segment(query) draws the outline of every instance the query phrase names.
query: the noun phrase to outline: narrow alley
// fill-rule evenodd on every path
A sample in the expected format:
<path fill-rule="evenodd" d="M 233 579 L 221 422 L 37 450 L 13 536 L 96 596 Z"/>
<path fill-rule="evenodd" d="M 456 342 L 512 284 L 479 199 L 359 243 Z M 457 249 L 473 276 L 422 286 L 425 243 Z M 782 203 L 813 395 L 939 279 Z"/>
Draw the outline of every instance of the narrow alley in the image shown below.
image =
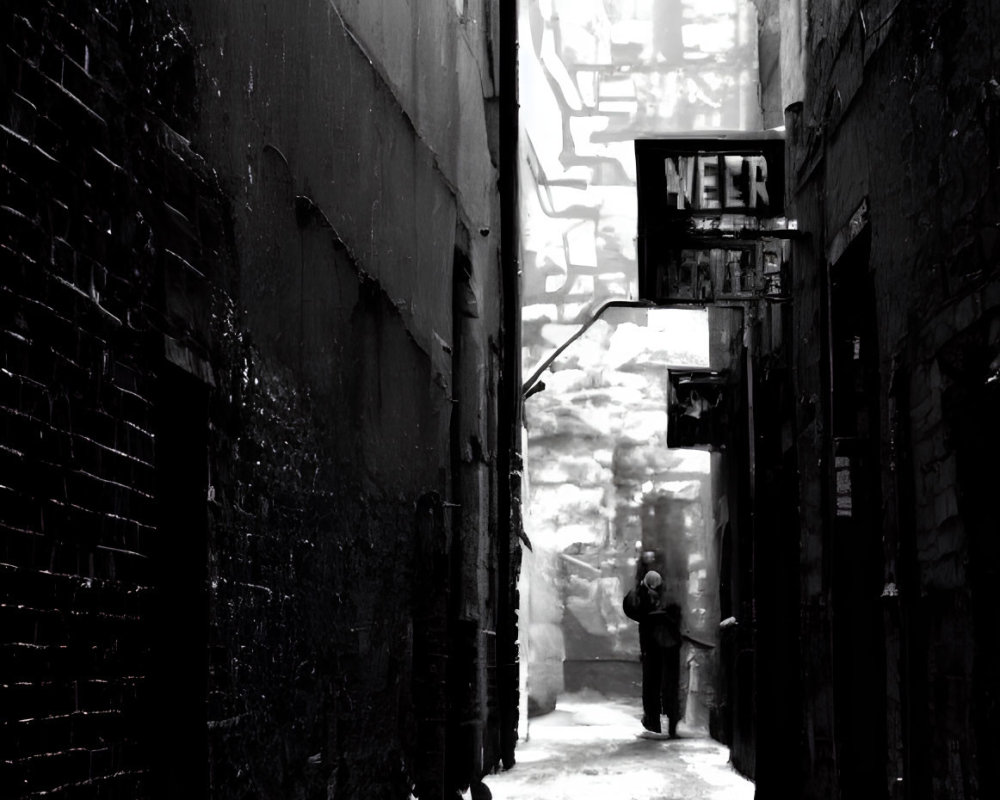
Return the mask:
<path fill-rule="evenodd" d="M 693 729 L 680 725 L 677 739 L 655 740 L 638 737 L 641 706 L 637 697 L 606 696 L 591 689 L 561 696 L 553 712 L 530 722 L 528 741 L 518 744 L 516 765 L 508 771 L 489 776 L 486 780 L 494 800 L 582 800 L 586 798 L 613 798 L 617 800 L 753 800 L 754 784 L 736 772 L 728 762 L 728 749 L 710 737 L 705 729 Z"/>
<path fill-rule="evenodd" d="M 1000 0 L 0 0 L 0 800 L 460 800 L 994 800 L 1000 797 L 1000 648 L 996 618 L 1000 552 Z"/>

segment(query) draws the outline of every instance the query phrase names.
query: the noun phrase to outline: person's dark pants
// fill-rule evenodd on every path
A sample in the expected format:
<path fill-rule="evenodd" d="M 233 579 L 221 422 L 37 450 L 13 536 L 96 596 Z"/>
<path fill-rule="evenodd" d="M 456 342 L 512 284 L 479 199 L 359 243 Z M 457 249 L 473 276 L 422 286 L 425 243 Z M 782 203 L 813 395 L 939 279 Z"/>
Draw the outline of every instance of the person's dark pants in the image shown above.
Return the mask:
<path fill-rule="evenodd" d="M 644 648 L 642 659 L 642 681 L 643 725 L 647 730 L 661 732 L 660 719 L 661 713 L 667 716 L 669 721 L 669 732 L 672 736 L 676 731 L 679 713 L 679 688 L 680 646 L 666 647 L 651 646 Z"/>

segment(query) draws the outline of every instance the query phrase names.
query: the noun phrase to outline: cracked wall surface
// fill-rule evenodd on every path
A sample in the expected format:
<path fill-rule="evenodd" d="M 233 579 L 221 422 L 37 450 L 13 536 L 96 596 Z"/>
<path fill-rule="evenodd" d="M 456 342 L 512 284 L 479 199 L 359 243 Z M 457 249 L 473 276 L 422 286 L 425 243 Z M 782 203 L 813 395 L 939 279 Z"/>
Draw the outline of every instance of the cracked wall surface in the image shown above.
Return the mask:
<path fill-rule="evenodd" d="M 16 796 L 94 792 L 133 798 L 163 791 L 217 797 L 394 795 L 466 787 L 511 754 L 517 690 L 503 682 L 513 658 L 516 558 L 509 474 L 516 444 L 504 386 L 520 383 L 513 373 L 501 237 L 498 9 L 494 3 L 413 7 L 411 17 L 372 5 L 170 4 L 159 7 L 113 1 L 86 7 L 16 2 L 0 14 L 5 45 L 2 75 L 3 255 L 3 512 L 5 696 L 5 771 Z"/>

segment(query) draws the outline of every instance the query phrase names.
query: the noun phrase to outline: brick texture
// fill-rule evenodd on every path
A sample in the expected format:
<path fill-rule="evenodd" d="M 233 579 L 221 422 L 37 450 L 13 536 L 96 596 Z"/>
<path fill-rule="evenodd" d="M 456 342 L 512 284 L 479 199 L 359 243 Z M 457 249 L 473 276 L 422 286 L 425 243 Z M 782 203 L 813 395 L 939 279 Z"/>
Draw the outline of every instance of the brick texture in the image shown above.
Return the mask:
<path fill-rule="evenodd" d="M 203 131 L 198 101 L 214 91 L 179 3 L 11 1 L 0 10 L 0 707 L 0 796 L 70 798 L 209 797 L 359 797 L 374 787 L 388 796 L 406 796 L 416 781 L 440 790 L 447 758 L 451 785 L 467 785 L 497 762 L 496 598 L 479 595 L 498 557 L 517 563 L 505 526 L 491 521 L 463 545 L 478 561 L 454 572 L 464 552 L 445 495 L 458 485 L 449 471 L 463 456 L 447 439 L 453 396 L 450 355 L 427 330 L 414 331 L 414 314 L 375 277 L 308 195 L 288 195 L 289 159 L 275 146 L 261 150 L 249 183 L 268 187 L 252 198 L 225 165 L 224 121 Z M 460 224 L 456 196 L 356 41 L 340 32 L 332 46 L 344 69 L 367 70 L 385 130 L 394 125 L 430 202 L 416 202 L 449 237 Z M 469 409 L 497 388 L 498 373 L 485 385 L 471 344 L 466 350 Z M 495 431 L 491 430 L 483 486 L 482 508 L 496 508 Z M 451 306 L 451 286 L 434 279 L 420 314 Z M 417 253 L 427 231 L 389 226 L 400 250 Z M 491 297 L 481 343 L 492 358 L 500 307 Z M 464 591 L 481 619 L 457 624 L 455 599 Z M 217 121 L 243 105 L 242 95 L 218 92 Z M 449 266 L 448 257 L 425 245 L 424 262 Z M 477 264 L 496 265 L 496 252 L 478 244 Z M 408 288 L 415 268 L 407 263 L 393 280 Z M 203 20 L 210 37 L 218 8 L 206 5 Z M 354 206 L 346 197 L 339 216 L 354 225 Z M 451 336 L 452 321 L 431 316 L 435 329 Z M 489 275 L 486 293 L 500 291 Z"/>
<path fill-rule="evenodd" d="M 812 798 L 877 791 L 894 798 L 975 798 L 993 796 L 1000 785 L 992 755 L 1000 738 L 996 706 L 998 654 L 990 618 L 998 563 L 995 516 L 990 505 L 997 474 L 984 454 L 996 448 L 995 382 L 988 380 L 1000 341 L 997 237 L 998 175 L 995 3 L 951 2 L 809 4 L 803 104 L 788 111 L 789 165 L 795 216 L 810 238 L 795 245 L 794 365 L 799 430 L 821 446 L 815 449 L 800 440 L 801 521 L 805 531 L 819 531 L 819 546 L 802 549 L 803 601 L 821 602 L 834 634 L 826 637 L 826 620 L 803 617 L 801 680 L 806 696 L 799 796 Z M 857 463 L 867 485 L 854 487 L 854 523 L 831 518 L 835 442 L 839 398 L 836 372 L 855 369 L 836 359 L 837 322 L 866 307 L 874 320 L 872 331 L 856 330 L 861 350 L 853 358 L 868 370 L 867 427 L 853 434 L 869 448 Z M 870 213 L 848 255 L 832 244 L 863 201 Z M 833 761 L 826 759 L 820 741 L 837 744 Z M 832 663 L 832 683 L 817 680 Z M 846 291 L 843 275 L 857 268 Z"/>
<path fill-rule="evenodd" d="M 155 377 L 143 356 L 148 345 L 151 262 L 142 247 L 138 214 L 122 213 L 126 198 L 142 190 L 125 179 L 122 165 L 129 158 L 131 122 L 122 115 L 128 98 L 109 84 L 128 85 L 115 45 L 116 23 L 96 8 L 61 10 L 47 3 L 10 5 L 0 18 L 3 35 L 3 118 L 0 122 L 2 305 L 2 367 L 0 371 L 0 452 L 2 615 L 3 796 L 130 797 L 143 793 L 148 767 L 140 723 L 149 668 L 149 642 L 144 623 L 153 590 L 149 551 L 156 532 L 155 444 L 151 402 Z"/>

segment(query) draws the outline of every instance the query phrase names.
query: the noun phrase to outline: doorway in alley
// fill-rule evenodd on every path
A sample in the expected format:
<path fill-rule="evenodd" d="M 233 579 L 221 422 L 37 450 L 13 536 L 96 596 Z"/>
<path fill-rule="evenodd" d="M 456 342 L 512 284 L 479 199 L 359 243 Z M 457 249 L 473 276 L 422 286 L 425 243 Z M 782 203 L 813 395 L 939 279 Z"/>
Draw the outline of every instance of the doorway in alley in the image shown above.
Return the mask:
<path fill-rule="evenodd" d="M 969 578 L 969 593 L 958 593 L 949 602 L 936 598 L 946 621 L 940 624 L 956 641 L 971 640 L 969 664 L 972 674 L 972 725 L 979 753 L 1000 753 L 1000 644 L 996 635 L 996 589 L 1000 571 L 1000 518 L 996 511 L 996 495 L 1000 480 L 1000 416 L 996 413 L 1000 405 L 1000 314 L 985 316 L 943 351 L 942 368 L 950 384 L 945 391 L 943 407 L 956 445 L 957 499 L 961 522 L 965 529 L 965 565 Z M 981 758 L 969 772 L 975 775 L 980 797 L 995 797 L 1000 791 L 1000 766 L 995 758 Z M 947 735 L 956 740 L 958 723 L 946 719 Z"/>
<path fill-rule="evenodd" d="M 885 668 L 882 644 L 884 637 L 880 599 L 883 581 L 882 562 L 879 399 L 880 393 L 875 291 L 869 264 L 870 232 L 867 228 L 856 237 L 830 271 L 829 306 L 831 399 L 830 512 L 829 572 L 833 610 L 833 650 L 835 734 L 840 757 L 842 790 L 845 797 L 873 796 L 884 783 L 885 721 Z"/>
<path fill-rule="evenodd" d="M 207 537 L 208 451 L 208 388 L 201 380 L 166 362 L 158 380 L 156 403 L 156 471 L 160 521 L 152 554 L 154 592 L 149 623 L 150 678 L 147 696 L 148 712 L 144 723 L 148 726 L 154 797 L 206 798 L 209 785 L 208 710 L 209 651 L 206 582 L 208 559 Z"/>

